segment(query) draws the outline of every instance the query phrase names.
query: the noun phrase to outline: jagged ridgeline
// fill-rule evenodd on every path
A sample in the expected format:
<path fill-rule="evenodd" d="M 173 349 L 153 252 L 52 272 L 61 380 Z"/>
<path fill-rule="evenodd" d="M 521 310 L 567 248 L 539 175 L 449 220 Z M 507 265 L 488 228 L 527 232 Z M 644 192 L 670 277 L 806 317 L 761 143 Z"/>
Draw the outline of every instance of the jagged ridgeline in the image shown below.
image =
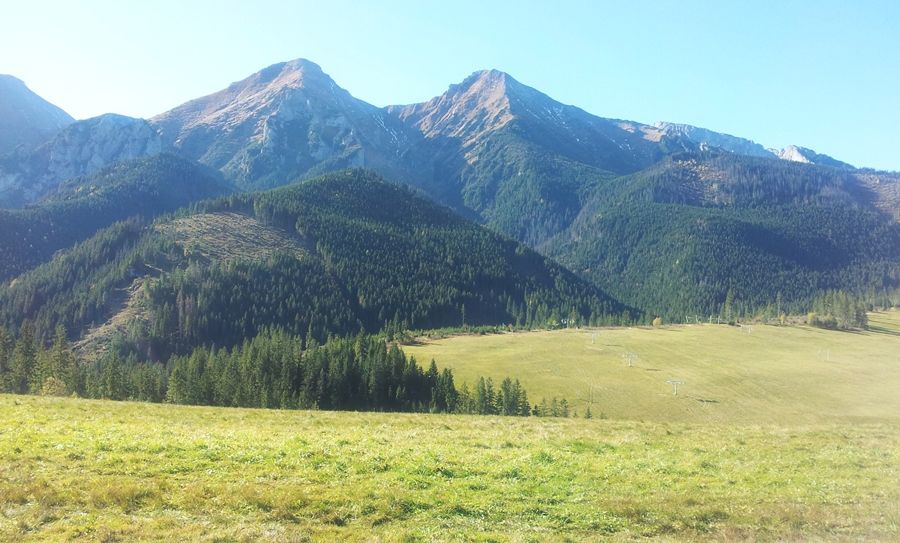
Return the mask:
<path fill-rule="evenodd" d="M 99 230 L 134 215 L 140 215 L 149 218 L 176 210 L 198 200 L 213 198 L 232 191 L 230 187 L 206 173 L 202 167 L 167 151 L 150 157 L 127 160 L 108 165 L 89 176 L 79 176 L 65 182 L 55 191 L 25 209 L 19 210 L 0 209 L 0 281 L 6 281 L 43 262 L 49 261 L 58 250 L 70 247 L 91 237 Z"/>
<path fill-rule="evenodd" d="M 51 338 L 57 325 L 63 324 L 73 338 L 101 324 L 114 314 L 112 322 L 88 333 L 102 335 L 117 327 L 139 351 L 159 360 L 199 345 L 232 346 L 270 326 L 322 341 L 330 334 L 342 335 L 383 330 L 392 335 L 411 329 L 510 324 L 530 327 L 567 317 L 574 320 L 617 323 L 637 315 L 593 286 L 516 241 L 471 222 L 404 187 L 386 182 L 372 172 L 358 169 L 329 174 L 316 179 L 267 192 L 236 195 L 203 203 L 147 226 L 136 220 L 116 225 L 0 289 L 0 310 L 6 328 L 16 329 L 25 317 L 34 321 L 39 337 Z"/>
<path fill-rule="evenodd" d="M 624 302 L 678 322 L 686 315 L 754 316 L 768 310 L 774 318 L 779 311 L 805 313 L 819 293 L 835 288 L 857 293 L 895 289 L 900 281 L 900 230 L 888 214 L 873 205 L 878 195 L 860 180 L 860 174 L 836 168 L 718 152 L 677 154 L 642 172 L 617 179 L 598 191 L 569 230 L 553 239 L 547 253 Z M 725 304 L 731 290 L 732 302 Z"/>

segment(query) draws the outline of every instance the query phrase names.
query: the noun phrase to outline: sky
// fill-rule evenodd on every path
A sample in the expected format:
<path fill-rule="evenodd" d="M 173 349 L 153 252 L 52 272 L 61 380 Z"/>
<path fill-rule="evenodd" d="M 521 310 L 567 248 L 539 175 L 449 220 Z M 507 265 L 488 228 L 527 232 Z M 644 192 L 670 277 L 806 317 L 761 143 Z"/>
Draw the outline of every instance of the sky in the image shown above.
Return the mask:
<path fill-rule="evenodd" d="M 173 0 L 133 1 L 109 0 L 51 1 L 0 1 L 0 72 L 20 78 L 35 92 L 79 120 L 108 112 L 147 118 L 221 89 L 272 64 L 298 58 L 312 60 L 353 96 L 378 106 L 422 102 L 440 94 L 476 70 L 497 69 L 565 104 L 575 105 L 595 115 L 649 123 L 660 121 L 684 123 L 754 140 L 767 147 L 804 146 L 860 167 L 900 171 L 900 3 L 895 0 L 789 0 L 744 2 L 739 0 L 519 1 L 383 1 Z"/>

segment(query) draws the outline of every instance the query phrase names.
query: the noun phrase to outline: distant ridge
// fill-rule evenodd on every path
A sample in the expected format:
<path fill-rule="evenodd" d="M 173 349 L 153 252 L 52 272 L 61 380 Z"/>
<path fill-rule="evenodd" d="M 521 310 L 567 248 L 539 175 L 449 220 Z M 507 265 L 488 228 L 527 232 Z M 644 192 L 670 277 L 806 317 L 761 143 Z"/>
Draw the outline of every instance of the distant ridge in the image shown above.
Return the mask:
<path fill-rule="evenodd" d="M 795 162 L 809 163 L 848 169 L 856 169 L 851 165 L 835 159 L 827 155 L 817 153 L 809 149 L 792 145 L 782 149 L 766 148 L 754 141 L 684 124 L 679 124 L 664 122 L 657 122 L 653 125 L 665 134 L 682 136 L 696 143 L 719 148 L 726 151 L 753 156 L 772 157 Z"/>

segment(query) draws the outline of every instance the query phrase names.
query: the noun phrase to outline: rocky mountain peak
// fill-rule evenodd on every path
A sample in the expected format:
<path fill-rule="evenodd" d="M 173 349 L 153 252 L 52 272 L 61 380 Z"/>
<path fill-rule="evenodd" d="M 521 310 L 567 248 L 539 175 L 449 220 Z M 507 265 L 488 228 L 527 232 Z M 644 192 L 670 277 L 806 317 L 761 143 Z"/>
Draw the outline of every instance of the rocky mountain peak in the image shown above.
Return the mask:
<path fill-rule="evenodd" d="M 667 136 L 672 137 L 681 137 L 698 144 L 704 144 L 731 152 L 755 156 L 768 157 L 772 154 L 761 145 L 751 140 L 712 131 L 707 129 L 684 124 L 665 122 L 656 122 L 653 126 Z"/>
<path fill-rule="evenodd" d="M 0 155 L 7 154 L 20 145 L 24 145 L 26 150 L 30 150 L 45 142 L 57 132 L 74 121 L 72 117 L 58 107 L 48 102 L 29 89 L 24 82 L 13 76 L 0 74 Z"/>
<path fill-rule="evenodd" d="M 219 97 L 230 96 L 233 100 L 250 100 L 263 94 L 274 92 L 287 88 L 296 89 L 314 89 L 325 90 L 330 93 L 340 89 L 328 75 L 323 72 L 320 66 L 312 62 L 301 58 L 286 62 L 278 63 L 265 68 L 243 80 L 233 83 L 223 91 L 211 95 L 205 98 L 221 95 Z"/>
<path fill-rule="evenodd" d="M 457 138 L 464 135 L 466 140 L 473 140 L 485 132 L 497 129 L 508 123 L 513 117 L 510 106 L 509 89 L 520 85 L 505 73 L 495 70 L 485 70 L 474 73 L 458 84 L 451 85 L 447 92 L 426 102 L 407 106 L 390 106 L 388 110 L 389 114 L 395 115 L 405 123 L 414 127 L 426 137 L 444 136 Z"/>
<path fill-rule="evenodd" d="M 797 146 L 791 145 L 782 149 L 771 149 L 768 151 L 781 159 L 794 162 L 811 163 L 811 161 L 803 151 L 809 151 Z"/>
<path fill-rule="evenodd" d="M 699 145 L 705 145 L 718 148 L 733 153 L 764 157 L 774 157 L 789 161 L 823 165 L 845 169 L 856 169 L 851 165 L 803 147 L 792 145 L 782 149 L 766 148 L 751 140 L 733 136 L 690 125 L 665 122 L 656 122 L 653 126 L 660 136 L 679 137 Z"/>
<path fill-rule="evenodd" d="M 338 85 L 314 63 L 303 58 L 270 66 L 218 92 L 188 102 L 149 120 L 161 135 L 163 146 L 223 172 L 227 178 L 248 188 L 262 188 L 290 182 L 324 161 L 336 167 L 364 166 L 378 153 L 385 152 L 394 155 L 403 137 L 402 128 L 385 117 L 385 111 L 357 99 Z"/>
<path fill-rule="evenodd" d="M 188 142 L 183 139 L 184 133 L 201 126 L 213 126 L 231 130 L 255 119 L 267 117 L 275 113 L 292 116 L 291 107 L 281 107 L 293 100 L 301 105 L 323 100 L 329 102 L 351 99 L 350 95 L 342 89 L 314 63 L 302 59 L 272 65 L 213 94 L 190 101 L 149 120 L 159 131 L 165 146 L 178 148 L 190 155 L 195 154 Z M 298 91 L 304 91 L 315 96 L 298 96 Z"/>

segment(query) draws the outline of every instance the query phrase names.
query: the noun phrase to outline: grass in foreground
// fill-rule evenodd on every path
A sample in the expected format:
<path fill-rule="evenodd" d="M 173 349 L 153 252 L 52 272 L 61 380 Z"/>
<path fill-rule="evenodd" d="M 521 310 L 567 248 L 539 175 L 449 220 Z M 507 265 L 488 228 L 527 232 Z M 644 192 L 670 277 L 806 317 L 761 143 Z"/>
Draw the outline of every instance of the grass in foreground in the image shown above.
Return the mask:
<path fill-rule="evenodd" d="M 0 396 L 0 541 L 290 541 L 723 541 L 760 540 L 895 541 L 900 539 L 900 429 L 895 425 L 838 425 L 792 429 L 587 420 L 246 410 L 11 396 Z"/>
<path fill-rule="evenodd" d="M 404 347 L 404 351 L 422 361 L 436 360 L 439 366 L 452 368 L 457 383 L 472 382 L 478 376 L 493 376 L 495 383 L 506 376 L 520 379 L 533 404 L 543 397 L 565 397 L 582 416 L 589 405 L 595 418 L 603 413 L 611 419 L 703 423 L 799 425 L 810 424 L 900 422 L 900 310 L 869 314 L 871 330 L 858 332 L 831 331 L 803 326 L 753 326 L 701 325 L 648 328 L 585 329 L 456 336 Z M 676 397 L 669 380 L 684 381 Z M 631 368 L 623 354 L 635 353 Z"/>

